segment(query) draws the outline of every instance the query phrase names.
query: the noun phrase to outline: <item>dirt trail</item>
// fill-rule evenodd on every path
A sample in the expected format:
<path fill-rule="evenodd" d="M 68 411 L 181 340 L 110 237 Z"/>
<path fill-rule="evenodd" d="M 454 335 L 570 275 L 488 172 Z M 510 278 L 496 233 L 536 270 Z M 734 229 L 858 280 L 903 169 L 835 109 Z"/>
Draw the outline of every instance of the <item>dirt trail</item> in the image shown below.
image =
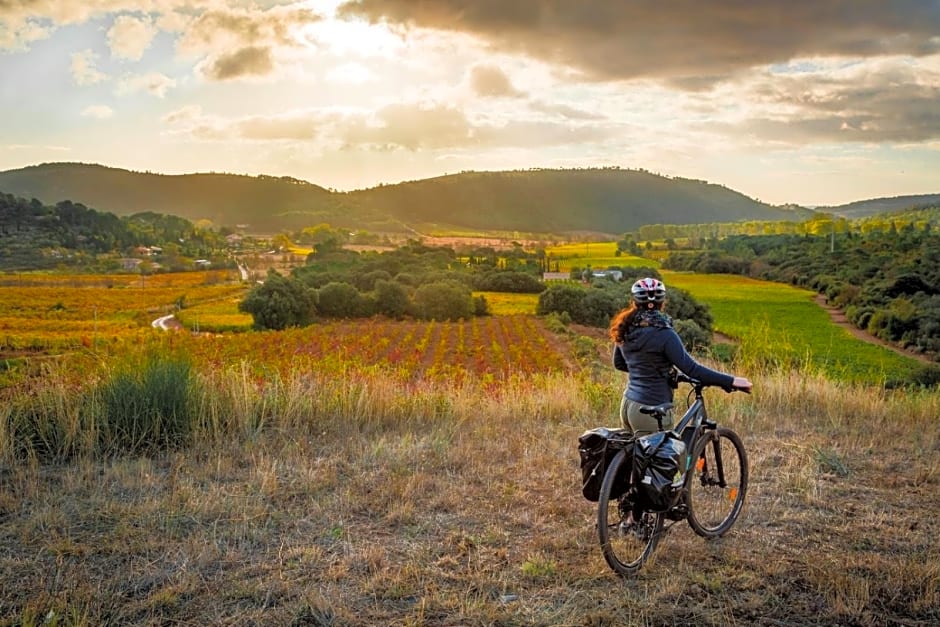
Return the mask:
<path fill-rule="evenodd" d="M 849 321 L 841 310 L 828 304 L 825 295 L 821 294 L 817 294 L 814 299 L 817 304 L 828 312 L 833 323 L 849 331 L 852 335 L 861 340 L 882 346 L 900 355 L 912 358 L 926 364 L 931 364 L 936 363 L 925 355 L 911 351 L 903 349 L 889 342 L 880 339 L 856 327 Z"/>

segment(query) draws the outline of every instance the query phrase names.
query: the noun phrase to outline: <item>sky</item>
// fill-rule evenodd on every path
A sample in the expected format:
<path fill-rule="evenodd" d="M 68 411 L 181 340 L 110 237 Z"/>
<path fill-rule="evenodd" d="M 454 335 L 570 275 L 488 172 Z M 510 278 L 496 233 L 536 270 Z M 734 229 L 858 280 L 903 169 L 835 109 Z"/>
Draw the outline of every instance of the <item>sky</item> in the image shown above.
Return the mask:
<path fill-rule="evenodd" d="M 771 204 L 836 205 L 863 199 L 940 191 L 940 0 L 85 0 L 0 0 L 0 171 L 47 162 L 81 162 L 168 174 L 214 172 L 295 177 L 330 189 L 352 190 L 467 171 L 616 166 L 717 183 Z"/>

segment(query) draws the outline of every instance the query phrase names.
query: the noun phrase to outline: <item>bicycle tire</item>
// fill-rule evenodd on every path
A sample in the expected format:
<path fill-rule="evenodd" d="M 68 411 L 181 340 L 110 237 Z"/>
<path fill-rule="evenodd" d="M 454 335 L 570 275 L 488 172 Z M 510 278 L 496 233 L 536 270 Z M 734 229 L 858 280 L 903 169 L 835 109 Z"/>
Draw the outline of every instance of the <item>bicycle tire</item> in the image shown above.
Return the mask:
<path fill-rule="evenodd" d="M 643 512 L 637 521 L 628 525 L 628 514 L 632 509 L 632 504 L 627 494 L 613 499 L 610 496 L 620 469 L 627 458 L 625 450 L 621 450 L 612 459 L 606 471 L 599 493 L 597 527 L 603 555 L 609 566 L 620 576 L 634 575 L 652 554 L 657 545 L 662 532 L 664 517 L 663 513 Z"/>
<path fill-rule="evenodd" d="M 742 440 L 735 432 L 727 428 L 721 427 L 714 430 L 706 431 L 695 441 L 691 459 L 693 465 L 689 472 L 686 494 L 688 513 L 687 521 L 695 533 L 705 538 L 717 538 L 727 533 L 735 523 L 743 508 L 748 484 L 748 461 Z"/>

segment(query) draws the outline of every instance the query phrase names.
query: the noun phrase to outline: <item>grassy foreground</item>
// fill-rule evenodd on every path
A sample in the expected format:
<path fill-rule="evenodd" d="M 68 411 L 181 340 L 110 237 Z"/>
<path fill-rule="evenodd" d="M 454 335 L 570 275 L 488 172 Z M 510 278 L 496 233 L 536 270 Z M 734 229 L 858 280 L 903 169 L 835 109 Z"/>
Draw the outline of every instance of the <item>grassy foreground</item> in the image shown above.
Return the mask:
<path fill-rule="evenodd" d="M 682 522 L 673 528 L 637 579 L 621 581 L 605 565 L 594 533 L 594 506 L 581 498 L 575 439 L 585 428 L 613 423 L 622 380 L 613 373 L 598 382 L 565 375 L 535 376 L 486 387 L 304 377 L 285 380 L 262 399 L 246 378 L 200 373 L 202 387 L 226 398 L 223 404 L 203 400 L 196 445 L 177 452 L 102 460 L 80 459 L 54 466 L 0 462 L 0 625 L 556 625 L 693 624 L 834 625 L 935 624 L 940 620 L 940 490 L 940 394 L 889 393 L 797 375 L 748 373 L 757 384 L 753 396 L 709 394 L 712 416 L 741 432 L 751 459 L 751 484 L 744 515 L 726 539 L 705 543 Z"/>

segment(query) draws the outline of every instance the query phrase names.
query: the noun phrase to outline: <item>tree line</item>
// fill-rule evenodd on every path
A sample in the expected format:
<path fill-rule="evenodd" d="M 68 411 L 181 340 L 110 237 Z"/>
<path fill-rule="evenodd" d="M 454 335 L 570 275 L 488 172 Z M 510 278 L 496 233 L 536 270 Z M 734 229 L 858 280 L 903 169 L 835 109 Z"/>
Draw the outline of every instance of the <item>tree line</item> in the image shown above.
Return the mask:
<path fill-rule="evenodd" d="M 389 251 L 356 251 L 343 248 L 338 238 L 328 237 L 316 244 L 303 265 L 284 275 L 270 269 L 264 282 L 252 288 L 240 306 L 241 310 L 251 314 L 256 329 L 280 329 L 311 324 L 322 318 L 363 318 L 382 315 L 397 319 L 411 317 L 420 319 L 453 320 L 488 314 L 488 306 L 484 296 L 473 296 L 474 291 L 492 291 L 522 293 L 538 293 L 546 289 L 541 280 L 541 261 L 537 252 L 524 252 L 519 246 L 503 254 L 489 248 L 468 249 L 459 254 L 453 248 L 428 246 L 417 240 L 410 240 L 405 244 Z"/>
<path fill-rule="evenodd" d="M 940 353 L 940 235 L 929 220 L 914 220 L 904 223 L 888 221 L 886 228 L 856 228 L 843 233 L 788 235 L 736 235 L 722 239 L 710 249 L 693 252 L 673 252 L 663 263 L 663 268 L 708 273 L 733 273 L 805 287 L 825 295 L 829 303 L 844 309 L 847 317 L 854 325 L 880 338 L 937 358 Z"/>
<path fill-rule="evenodd" d="M 192 269 L 192 259 L 206 258 L 218 265 L 228 263 L 226 232 L 200 228 L 184 218 L 149 212 L 120 217 L 108 212 L 101 212 L 67 199 L 49 207 L 36 199 L 29 200 L 0 192 L 0 269 L 12 271 L 62 267 L 103 272 L 120 270 L 120 257 L 134 254 L 139 247 L 156 248 L 148 263 L 158 263 L 166 270 Z"/>

